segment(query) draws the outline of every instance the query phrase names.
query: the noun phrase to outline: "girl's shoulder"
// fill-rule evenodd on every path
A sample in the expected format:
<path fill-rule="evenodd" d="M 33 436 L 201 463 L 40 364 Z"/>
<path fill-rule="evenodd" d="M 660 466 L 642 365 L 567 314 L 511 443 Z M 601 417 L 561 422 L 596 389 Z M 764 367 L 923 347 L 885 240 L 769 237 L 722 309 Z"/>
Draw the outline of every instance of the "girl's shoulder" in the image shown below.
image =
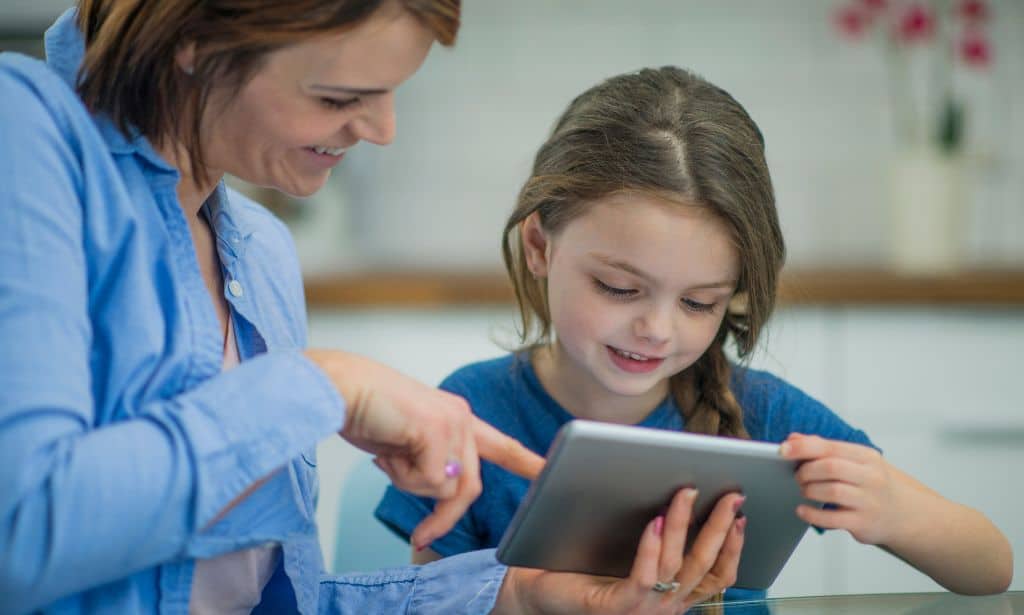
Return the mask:
<path fill-rule="evenodd" d="M 522 381 L 525 357 L 518 353 L 510 353 L 502 356 L 470 363 L 458 368 L 442 381 L 441 388 L 464 396 L 478 392 L 492 395 L 498 391 L 505 391 Z"/>
<path fill-rule="evenodd" d="M 796 386 L 771 373 L 743 366 L 733 365 L 730 388 L 743 411 L 744 424 L 753 439 L 771 442 L 780 442 L 793 432 L 819 435 L 823 437 L 871 445 L 870 441 L 864 433 L 850 426 L 826 405 Z"/>

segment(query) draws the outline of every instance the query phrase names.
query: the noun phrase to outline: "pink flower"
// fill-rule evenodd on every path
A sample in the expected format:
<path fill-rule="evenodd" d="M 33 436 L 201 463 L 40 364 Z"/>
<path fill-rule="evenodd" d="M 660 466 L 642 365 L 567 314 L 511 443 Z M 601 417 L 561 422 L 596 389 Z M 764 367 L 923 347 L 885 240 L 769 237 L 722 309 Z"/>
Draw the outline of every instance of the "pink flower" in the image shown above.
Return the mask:
<path fill-rule="evenodd" d="M 992 63 L 992 50 L 989 41 L 980 32 L 972 31 L 965 33 L 960 42 L 959 49 L 961 57 L 967 65 L 977 68 L 986 68 Z"/>
<path fill-rule="evenodd" d="M 975 23 L 985 21 L 989 18 L 988 4 L 983 0 L 961 0 L 957 7 L 957 14 L 966 21 Z"/>
<path fill-rule="evenodd" d="M 868 25 L 869 21 L 868 16 L 856 5 L 846 5 L 838 8 L 833 17 L 836 26 L 841 33 L 848 38 L 853 39 L 858 39 L 862 37 Z"/>
<path fill-rule="evenodd" d="M 935 19 L 931 11 L 922 4 L 916 2 L 909 5 L 898 22 L 897 29 L 897 37 L 907 43 L 927 41 L 935 32 Z"/>

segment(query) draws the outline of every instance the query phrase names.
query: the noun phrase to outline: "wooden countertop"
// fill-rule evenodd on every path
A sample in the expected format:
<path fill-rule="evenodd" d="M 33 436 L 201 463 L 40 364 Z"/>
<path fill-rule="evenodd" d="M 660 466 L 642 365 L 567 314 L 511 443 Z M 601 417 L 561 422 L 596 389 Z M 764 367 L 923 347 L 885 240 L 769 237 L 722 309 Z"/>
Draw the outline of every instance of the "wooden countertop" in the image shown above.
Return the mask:
<path fill-rule="evenodd" d="M 784 271 L 780 287 L 780 304 L 794 306 L 932 306 L 1024 307 L 1024 270 L 963 271 L 954 273 L 930 275 L 907 274 L 884 270 L 856 269 L 794 269 Z M 382 307 L 421 308 L 492 305 L 511 305 L 514 297 L 503 271 L 474 271 L 404 270 L 400 271 L 363 271 L 311 276 L 306 281 L 307 302 L 311 308 Z"/>

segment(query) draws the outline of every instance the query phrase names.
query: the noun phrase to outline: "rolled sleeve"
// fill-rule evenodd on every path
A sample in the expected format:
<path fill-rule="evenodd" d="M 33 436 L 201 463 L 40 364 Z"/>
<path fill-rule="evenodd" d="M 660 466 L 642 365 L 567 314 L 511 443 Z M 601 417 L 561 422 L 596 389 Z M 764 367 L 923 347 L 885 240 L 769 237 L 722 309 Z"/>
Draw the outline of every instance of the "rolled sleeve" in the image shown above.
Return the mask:
<path fill-rule="evenodd" d="M 320 610 L 321 614 L 404 613 L 411 615 L 432 615 L 440 613 L 456 615 L 476 615 L 490 612 L 494 606 L 508 568 L 496 562 L 494 550 L 483 550 L 447 558 L 422 566 L 412 566 L 385 570 L 378 573 L 327 577 L 321 581 Z"/>

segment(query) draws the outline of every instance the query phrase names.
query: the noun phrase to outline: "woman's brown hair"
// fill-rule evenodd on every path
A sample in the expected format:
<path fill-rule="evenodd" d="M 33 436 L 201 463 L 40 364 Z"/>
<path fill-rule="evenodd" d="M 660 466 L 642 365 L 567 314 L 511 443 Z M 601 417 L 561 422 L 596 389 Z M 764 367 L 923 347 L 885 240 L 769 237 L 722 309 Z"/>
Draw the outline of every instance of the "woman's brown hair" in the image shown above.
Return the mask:
<path fill-rule="evenodd" d="M 765 157 L 763 136 L 744 108 L 723 90 L 680 68 L 664 67 L 616 76 L 590 89 L 573 100 L 537 154 L 529 177 L 505 226 L 502 248 L 506 267 L 513 284 L 520 311 L 521 340 L 529 346 L 551 342 L 551 325 L 545 285 L 529 273 L 519 231 L 520 223 L 536 211 L 546 232 L 556 234 L 569 222 L 582 214 L 590 202 L 615 193 L 637 192 L 707 208 L 728 225 L 741 262 L 736 294 L 710 347 L 693 365 L 670 379 L 670 387 L 688 431 L 746 438 L 742 411 L 729 386 L 731 367 L 723 346 L 731 338 L 741 359 L 749 356 L 775 304 L 778 275 L 784 261 L 785 250 Z"/>
<path fill-rule="evenodd" d="M 205 180 L 200 134 L 202 115 L 214 87 L 226 87 L 228 97 L 239 92 L 257 70 L 267 53 L 318 35 L 340 32 L 358 25 L 387 3 L 409 11 L 433 32 L 440 44 L 453 46 L 459 26 L 461 0 L 222 0 L 79 0 L 77 22 L 85 40 L 85 55 L 79 75 L 78 91 L 85 104 L 94 112 L 106 113 L 126 136 L 136 131 L 159 147 L 171 138 L 181 140 L 198 180 Z M 189 76 L 176 65 L 176 53 L 187 43 L 195 44 L 195 63 Z"/>

